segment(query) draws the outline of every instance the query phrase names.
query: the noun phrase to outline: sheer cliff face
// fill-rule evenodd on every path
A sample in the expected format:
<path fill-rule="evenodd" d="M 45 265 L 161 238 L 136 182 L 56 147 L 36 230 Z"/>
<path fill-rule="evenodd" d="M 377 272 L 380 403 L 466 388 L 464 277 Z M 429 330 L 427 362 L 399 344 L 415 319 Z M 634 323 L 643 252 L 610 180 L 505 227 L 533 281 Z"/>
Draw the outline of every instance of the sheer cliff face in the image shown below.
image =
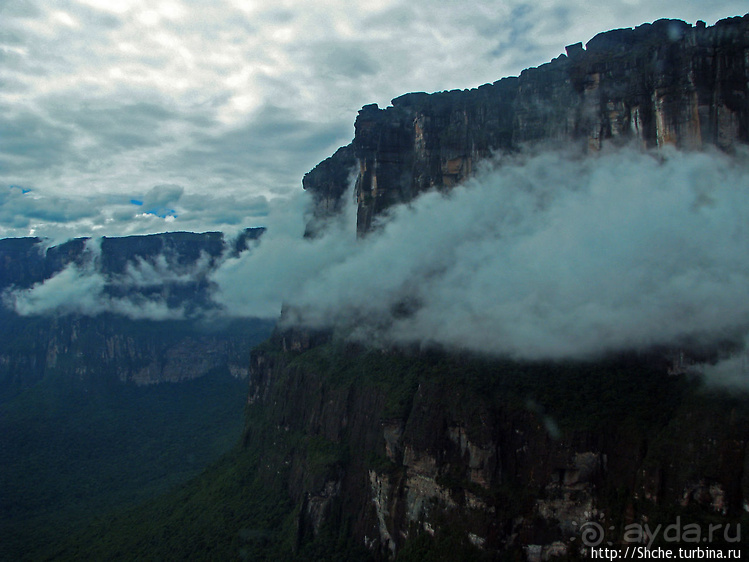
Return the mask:
<path fill-rule="evenodd" d="M 579 44 L 567 47 L 567 54 L 537 68 L 526 70 L 518 78 L 506 78 L 473 90 L 408 94 L 392 100 L 392 107 L 365 106 L 358 114 L 353 142 L 305 176 L 304 186 L 328 212 L 337 209 L 353 164 L 356 168 L 356 195 L 358 203 L 358 233 L 370 231 L 373 219 L 396 203 L 408 201 L 426 189 L 451 187 L 472 174 L 478 163 L 496 152 L 515 151 L 537 143 L 575 144 L 586 150 L 598 150 L 606 143 L 637 143 L 647 147 L 672 145 L 690 150 L 712 145 L 727 151 L 736 142 L 749 142 L 749 15 L 720 21 L 714 27 L 692 26 L 678 20 L 661 20 L 632 29 L 615 30 L 597 35 L 584 48 Z"/>
<path fill-rule="evenodd" d="M 554 556 L 587 557 L 591 546 L 644 544 L 638 530 L 682 522 L 707 530 L 710 523 L 722 525 L 711 545 L 735 548 L 739 522 L 749 500 L 747 405 L 736 399 L 705 395 L 684 377 L 666 376 L 667 366 L 661 357 L 639 355 L 595 363 L 539 364 L 500 363 L 439 354 L 369 351 L 310 340 L 288 332 L 274 338 L 252 356 L 248 412 L 266 425 L 248 428 L 248 441 L 263 443 L 259 470 L 271 478 L 280 470 L 287 475 L 286 490 L 295 508 L 296 549 L 314 541 L 329 540 L 330 529 L 340 529 L 340 538 L 365 546 L 375 560 L 404 559 L 547 560 Z M 677 546 L 673 541 L 656 545 Z"/>

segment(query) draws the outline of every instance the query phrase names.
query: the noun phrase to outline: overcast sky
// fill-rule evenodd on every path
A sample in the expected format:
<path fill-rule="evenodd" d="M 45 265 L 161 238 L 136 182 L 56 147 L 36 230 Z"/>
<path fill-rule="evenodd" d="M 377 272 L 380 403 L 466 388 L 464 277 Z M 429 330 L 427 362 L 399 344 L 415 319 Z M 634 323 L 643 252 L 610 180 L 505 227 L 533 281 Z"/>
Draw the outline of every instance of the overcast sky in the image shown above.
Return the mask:
<path fill-rule="evenodd" d="M 596 3 L 577 0 L 438 1 L 414 0 L 370 1 L 128 0 L 0 0 L 0 237 L 34 235 L 58 239 L 81 235 L 111 235 L 179 230 L 231 230 L 265 224 L 269 200 L 301 192 L 301 175 L 353 138 L 353 123 L 360 106 L 373 102 L 385 107 L 392 98 L 407 92 L 475 87 L 544 63 L 562 53 L 566 44 L 585 42 L 601 31 L 672 17 L 694 23 L 701 18 L 709 25 L 722 18 L 745 13 L 746 1 L 666 0 L 622 0 Z"/>

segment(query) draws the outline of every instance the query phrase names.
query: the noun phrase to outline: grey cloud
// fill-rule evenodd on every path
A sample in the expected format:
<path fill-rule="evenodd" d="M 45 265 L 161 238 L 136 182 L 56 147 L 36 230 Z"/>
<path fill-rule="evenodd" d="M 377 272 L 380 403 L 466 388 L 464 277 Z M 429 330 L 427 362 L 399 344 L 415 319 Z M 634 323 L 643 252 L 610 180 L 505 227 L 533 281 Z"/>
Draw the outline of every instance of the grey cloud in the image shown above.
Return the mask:
<path fill-rule="evenodd" d="M 30 18 L 37 17 L 41 12 L 34 2 L 26 0 L 3 0 L 0 3 L 0 11 L 5 17 L 26 18 Z"/>
<path fill-rule="evenodd" d="M 95 216 L 100 212 L 96 209 L 96 204 L 89 202 L 85 204 L 83 202 L 54 196 L 37 196 L 33 190 L 26 191 L 19 187 L 11 187 L 0 191 L 0 221 L 6 225 L 11 224 L 17 227 L 25 227 L 35 221 L 67 222 Z"/>
<path fill-rule="evenodd" d="M 190 220 L 194 218 L 196 222 L 213 225 L 257 226 L 259 220 L 268 215 L 269 211 L 269 202 L 264 196 L 242 195 L 233 196 L 193 195 L 186 194 L 180 201 L 181 209 L 180 219 Z"/>
<path fill-rule="evenodd" d="M 0 129 L 3 133 L 0 137 L 0 162 L 6 173 L 11 173 L 31 169 L 35 171 L 53 166 L 66 160 L 71 151 L 70 145 L 73 138 L 73 134 L 70 128 L 56 124 L 40 115 L 29 112 L 15 114 L 3 106 L 0 110 Z"/>
<path fill-rule="evenodd" d="M 152 187 L 145 195 L 143 201 L 143 205 L 146 210 L 153 208 L 163 208 L 176 205 L 184 193 L 184 187 L 172 184 L 162 184 Z"/>
<path fill-rule="evenodd" d="M 23 35 L 14 30 L 10 29 L 0 29 L 0 43 L 4 46 L 19 46 L 23 45 L 24 41 Z M 7 55 L 8 53 L 3 51 L 2 54 Z"/>
<path fill-rule="evenodd" d="M 13 78 L 4 78 L 0 77 L 0 89 L 7 93 L 19 93 L 28 91 L 28 86 L 21 81 Z M 0 64 L 4 64 L 2 60 L 0 60 Z M 0 59 L 2 59 L 1 55 Z"/>
<path fill-rule="evenodd" d="M 94 105 L 88 102 L 74 108 L 74 101 L 68 99 L 48 104 L 53 106 L 51 113 L 93 136 L 96 140 L 95 151 L 113 151 L 138 147 L 154 146 L 164 141 L 163 135 L 159 129 L 162 124 L 175 119 L 175 114 L 164 107 L 149 103 L 112 104 L 112 100 Z"/>
<path fill-rule="evenodd" d="M 406 27 L 418 20 L 414 3 L 400 3 L 371 15 L 367 16 L 362 22 L 363 28 L 374 29 L 391 30 L 395 27 Z M 429 5 L 427 9 L 434 9 Z"/>
<path fill-rule="evenodd" d="M 76 19 L 85 25 L 87 29 L 97 32 L 114 30 L 122 27 L 123 23 L 122 18 L 75 0 L 59 0 L 55 3 L 58 8 L 74 15 Z"/>
<path fill-rule="evenodd" d="M 500 39 L 495 48 L 489 52 L 487 56 L 510 56 L 517 67 L 525 68 L 543 63 L 543 47 L 538 43 L 539 39 L 547 35 L 538 33 L 539 26 L 548 25 L 547 20 L 551 20 L 560 30 L 569 26 L 567 13 L 563 11 L 556 12 L 551 10 L 544 12 L 542 18 L 537 7 L 531 4 L 520 4 L 513 7 L 505 23 L 500 29 L 498 35 Z M 558 45 L 556 49 L 562 50 L 564 45 Z"/>
<path fill-rule="evenodd" d="M 290 200 L 254 201 L 258 210 L 267 210 L 267 231 L 260 243 L 238 257 L 226 259 L 215 272 L 205 265 L 184 271 L 171 269 L 167 259 L 133 264 L 119 280 L 104 279 L 94 270 L 70 269 L 30 291 L 6 296 L 6 301 L 24 314 L 72 311 L 91 315 L 106 310 L 136 317 L 171 318 L 185 313 L 156 300 L 114 299 L 104 292 L 107 282 L 136 288 L 208 275 L 217 288 L 214 297 L 224 314 L 276 318 L 284 301 L 289 307 L 286 323 L 332 328 L 355 339 L 384 344 L 399 342 L 434 344 L 526 359 L 594 357 L 606 352 L 694 342 L 742 341 L 749 336 L 749 306 L 745 297 L 749 281 L 749 238 L 744 220 L 749 211 L 749 153 L 740 150 L 737 155 L 625 151 L 588 157 L 558 152 L 499 159 L 499 163 L 447 194 L 430 193 L 394 211 L 376 232 L 362 240 L 356 240 L 353 196 L 347 196 L 349 206 L 325 236 L 311 241 L 303 238 L 308 199 L 306 193 Z M 743 359 L 739 355 L 702 369 L 712 385 L 737 386 Z M 152 202 L 197 205 L 199 201 L 180 194 L 179 185 L 154 187 Z"/>
<path fill-rule="evenodd" d="M 259 15 L 259 19 L 270 23 L 283 24 L 291 22 L 295 19 L 296 15 L 292 10 L 276 8 L 264 11 Z"/>
<path fill-rule="evenodd" d="M 310 63 L 324 76 L 339 76 L 351 79 L 358 79 L 376 74 L 381 69 L 381 65 L 377 62 L 365 44 L 357 44 L 353 42 L 336 41 L 309 45 L 304 47 L 309 54 Z"/>
<path fill-rule="evenodd" d="M 177 154 L 174 160 L 189 170 L 196 167 L 207 168 L 220 174 L 235 177 L 246 177 L 251 184 L 270 185 L 299 185 L 302 175 L 316 164 L 330 148 L 339 146 L 346 132 L 338 123 L 314 123 L 298 117 L 289 111 L 272 105 L 266 105 L 257 111 L 247 123 L 220 133 L 197 135 L 192 146 Z"/>

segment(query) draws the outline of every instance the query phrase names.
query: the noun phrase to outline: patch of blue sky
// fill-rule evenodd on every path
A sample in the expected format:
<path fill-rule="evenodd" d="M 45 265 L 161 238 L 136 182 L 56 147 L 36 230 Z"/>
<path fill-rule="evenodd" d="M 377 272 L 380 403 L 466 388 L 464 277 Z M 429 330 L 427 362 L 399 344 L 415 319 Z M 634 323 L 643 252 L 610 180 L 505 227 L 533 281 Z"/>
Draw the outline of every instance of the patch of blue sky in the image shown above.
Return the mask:
<path fill-rule="evenodd" d="M 142 210 L 143 214 L 152 215 L 164 219 L 168 217 L 172 217 L 176 218 L 177 216 L 176 210 L 162 206 L 155 206 L 150 208 Z M 133 198 L 129 200 L 132 205 L 141 207 L 145 204 L 143 200 Z"/>
<path fill-rule="evenodd" d="M 154 208 L 144 211 L 145 214 L 150 214 L 158 217 L 164 219 L 168 217 L 172 217 L 176 218 L 178 215 L 174 209 L 168 209 L 161 207 L 163 208 Z"/>

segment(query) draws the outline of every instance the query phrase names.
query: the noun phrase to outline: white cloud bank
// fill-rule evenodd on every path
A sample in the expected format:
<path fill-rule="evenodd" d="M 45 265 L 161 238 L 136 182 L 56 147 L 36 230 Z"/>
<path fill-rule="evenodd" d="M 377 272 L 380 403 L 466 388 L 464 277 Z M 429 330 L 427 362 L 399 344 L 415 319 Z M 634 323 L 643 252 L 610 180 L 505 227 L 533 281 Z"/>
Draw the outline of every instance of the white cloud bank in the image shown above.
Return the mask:
<path fill-rule="evenodd" d="M 749 156 L 744 151 L 732 158 L 721 154 L 662 152 L 655 154 L 626 150 L 587 158 L 552 151 L 505 162 L 446 194 L 428 193 L 407 206 L 396 208 L 377 233 L 354 243 L 337 230 L 319 240 L 299 242 L 300 220 L 293 235 L 269 232 L 256 251 L 226 263 L 214 277 L 221 290 L 217 297 L 229 312 L 254 314 L 277 312 L 282 300 L 290 307 L 285 322 L 314 327 L 333 327 L 356 338 L 378 342 L 424 342 L 522 358 L 586 357 L 605 352 L 704 339 L 732 338 L 749 331 Z"/>

